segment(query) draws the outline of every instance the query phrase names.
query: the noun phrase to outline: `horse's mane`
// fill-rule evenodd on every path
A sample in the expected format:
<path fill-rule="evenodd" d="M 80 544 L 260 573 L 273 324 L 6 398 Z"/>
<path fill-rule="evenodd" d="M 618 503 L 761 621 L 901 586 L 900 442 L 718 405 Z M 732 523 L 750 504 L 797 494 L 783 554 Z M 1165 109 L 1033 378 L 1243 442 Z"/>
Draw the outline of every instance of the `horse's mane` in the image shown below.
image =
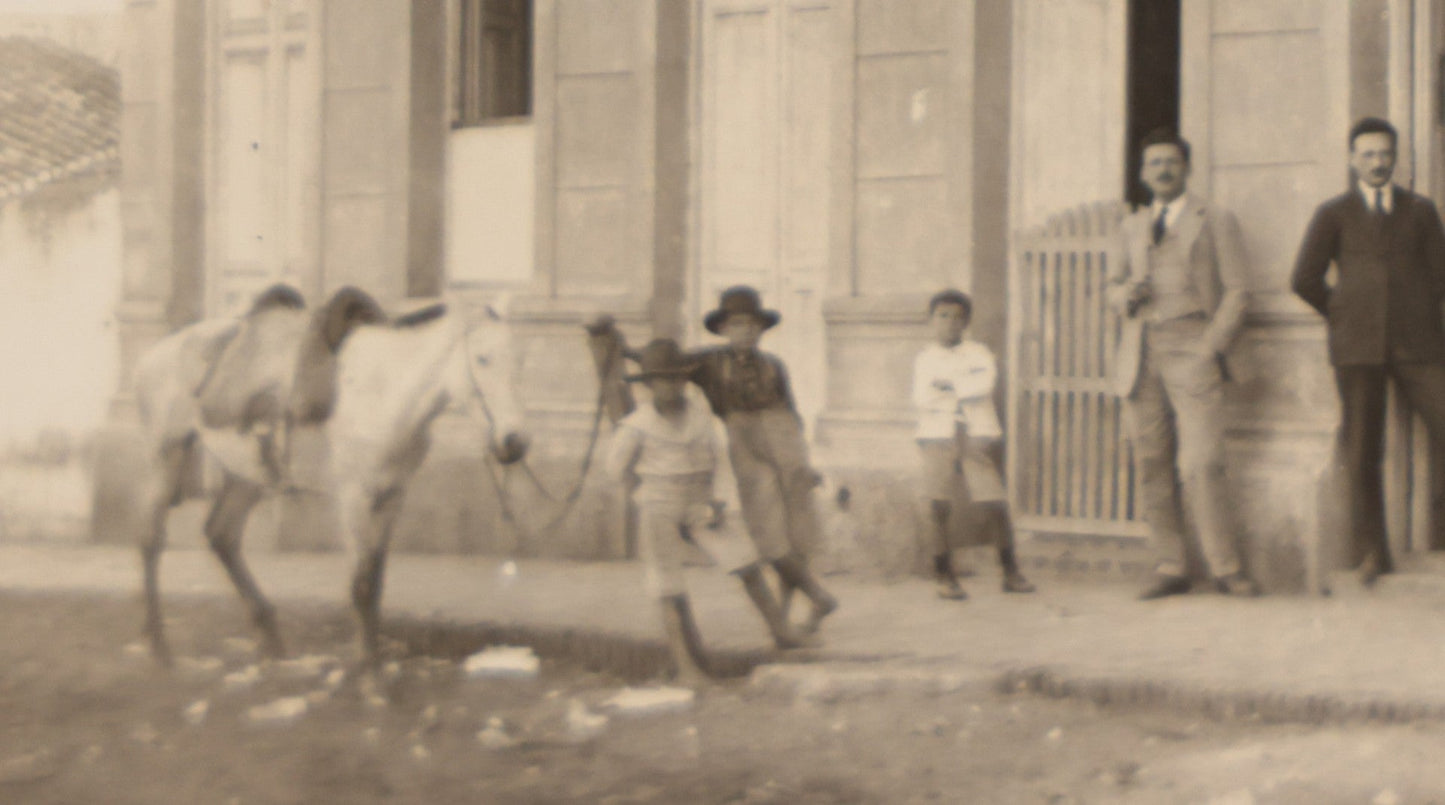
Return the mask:
<path fill-rule="evenodd" d="M 392 326 L 399 329 L 411 328 L 425 324 L 443 316 L 447 311 L 446 303 L 437 303 L 397 317 L 392 320 Z"/>
<path fill-rule="evenodd" d="M 285 283 L 278 283 L 269 287 L 257 297 L 246 314 L 249 317 L 276 308 L 303 310 L 306 306 L 304 298 L 299 291 Z"/>

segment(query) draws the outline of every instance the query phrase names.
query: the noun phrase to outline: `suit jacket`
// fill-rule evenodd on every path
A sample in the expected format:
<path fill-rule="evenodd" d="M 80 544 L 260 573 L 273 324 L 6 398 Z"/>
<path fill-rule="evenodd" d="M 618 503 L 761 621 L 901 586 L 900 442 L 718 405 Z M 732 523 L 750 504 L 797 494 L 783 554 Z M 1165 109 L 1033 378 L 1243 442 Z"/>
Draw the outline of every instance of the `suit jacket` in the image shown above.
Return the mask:
<path fill-rule="evenodd" d="M 1434 203 L 1396 185 L 1392 210 L 1384 216 L 1370 211 L 1361 193 L 1353 189 L 1320 205 L 1307 229 L 1293 270 L 1292 290 L 1327 318 L 1330 358 L 1334 365 L 1382 365 L 1391 361 L 1414 362 L 1445 362 L 1445 333 L 1442 329 L 1441 301 L 1445 294 L 1445 231 Z M 1337 266 L 1337 280 L 1332 288 L 1324 280 L 1331 262 Z"/>
<path fill-rule="evenodd" d="M 1165 237 L 1182 239 L 1188 258 L 1193 284 L 1209 320 L 1200 347 L 1202 353 L 1225 354 L 1239 332 L 1246 314 L 1247 296 L 1245 288 L 1247 272 L 1242 242 L 1236 218 L 1228 211 L 1190 195 L 1180 215 Z M 1153 223 L 1150 208 L 1142 207 L 1123 221 L 1120 230 L 1121 246 L 1120 259 L 1110 272 L 1108 298 L 1111 305 L 1123 318 L 1119 348 L 1116 357 L 1113 381 L 1115 394 L 1129 397 L 1137 385 L 1143 357 L 1143 334 L 1147 305 L 1131 316 L 1127 314 L 1126 303 L 1132 284 L 1148 275 Z"/>

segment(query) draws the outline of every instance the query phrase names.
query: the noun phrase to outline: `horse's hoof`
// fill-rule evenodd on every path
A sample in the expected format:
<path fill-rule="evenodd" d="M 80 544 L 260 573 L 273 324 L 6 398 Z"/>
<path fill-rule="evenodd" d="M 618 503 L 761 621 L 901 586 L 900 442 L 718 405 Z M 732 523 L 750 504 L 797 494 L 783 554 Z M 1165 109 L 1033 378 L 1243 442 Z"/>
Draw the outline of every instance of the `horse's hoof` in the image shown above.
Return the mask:
<path fill-rule="evenodd" d="M 390 698 L 380 675 L 375 667 L 370 667 L 363 669 L 359 669 L 356 679 L 356 690 L 362 702 L 368 707 L 374 709 L 385 709 L 390 703 Z"/>

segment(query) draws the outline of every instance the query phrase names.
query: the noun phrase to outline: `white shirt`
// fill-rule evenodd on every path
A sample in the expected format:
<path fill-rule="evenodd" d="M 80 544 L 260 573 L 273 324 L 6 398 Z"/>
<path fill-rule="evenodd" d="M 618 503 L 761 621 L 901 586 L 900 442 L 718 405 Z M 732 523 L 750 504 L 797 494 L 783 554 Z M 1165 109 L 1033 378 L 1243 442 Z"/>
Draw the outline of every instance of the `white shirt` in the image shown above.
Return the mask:
<path fill-rule="evenodd" d="M 674 484 L 711 484 L 713 499 L 725 501 L 735 511 L 737 502 L 736 482 L 729 459 L 726 430 L 700 394 L 688 396 L 686 409 L 680 421 L 673 421 L 658 413 L 650 400 L 640 400 L 636 409 L 618 423 L 606 453 L 605 468 L 613 477 L 624 481 L 634 474 L 643 486 L 636 492 L 638 500 L 667 499 Z"/>
<path fill-rule="evenodd" d="M 1393 206 L 1393 185 L 1389 183 L 1377 189 L 1362 181 L 1358 185 L 1364 197 L 1366 208 L 1372 212 L 1375 212 L 1375 192 L 1381 192 L 1381 204 L 1386 214 L 1392 212 Z"/>
<path fill-rule="evenodd" d="M 991 351 L 981 343 L 965 339 L 953 347 L 946 347 L 936 342 L 929 344 L 922 349 L 915 360 L 912 398 L 919 416 L 915 439 L 953 439 L 958 422 L 965 425 L 970 436 L 980 438 L 1001 438 L 1002 431 L 993 399 L 994 388 L 997 378 L 997 364 Z"/>
<path fill-rule="evenodd" d="M 1165 227 L 1166 231 L 1172 228 L 1187 205 L 1187 194 L 1182 194 L 1167 204 L 1162 204 L 1156 201 L 1151 205 L 1150 212 L 1151 224 L 1159 218 L 1161 211 L 1165 213 Z"/>

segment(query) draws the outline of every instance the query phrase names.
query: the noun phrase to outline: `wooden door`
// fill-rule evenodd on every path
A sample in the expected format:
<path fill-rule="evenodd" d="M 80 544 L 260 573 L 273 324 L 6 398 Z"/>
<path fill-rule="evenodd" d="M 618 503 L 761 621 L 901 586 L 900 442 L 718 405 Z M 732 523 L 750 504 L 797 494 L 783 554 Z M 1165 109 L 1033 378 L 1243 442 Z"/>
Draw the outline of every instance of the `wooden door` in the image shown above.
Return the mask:
<path fill-rule="evenodd" d="M 206 303 L 208 315 L 223 315 L 243 310 L 258 291 L 277 280 L 294 284 L 313 302 L 321 287 L 318 257 L 320 79 L 317 36 L 320 0 L 210 0 L 208 19 L 210 34 L 208 92 L 207 184 L 208 216 Z"/>
<path fill-rule="evenodd" d="M 782 312 L 782 323 L 764 339 L 763 348 L 779 354 L 788 365 L 799 407 L 809 427 L 823 405 L 826 363 L 822 301 L 828 246 L 830 104 L 836 79 L 833 73 L 837 10 L 831 0 L 701 0 L 700 91 L 699 261 L 691 292 L 692 321 L 701 335 L 700 317 L 716 303 L 720 290 L 741 282 L 759 288 L 765 304 Z"/>

